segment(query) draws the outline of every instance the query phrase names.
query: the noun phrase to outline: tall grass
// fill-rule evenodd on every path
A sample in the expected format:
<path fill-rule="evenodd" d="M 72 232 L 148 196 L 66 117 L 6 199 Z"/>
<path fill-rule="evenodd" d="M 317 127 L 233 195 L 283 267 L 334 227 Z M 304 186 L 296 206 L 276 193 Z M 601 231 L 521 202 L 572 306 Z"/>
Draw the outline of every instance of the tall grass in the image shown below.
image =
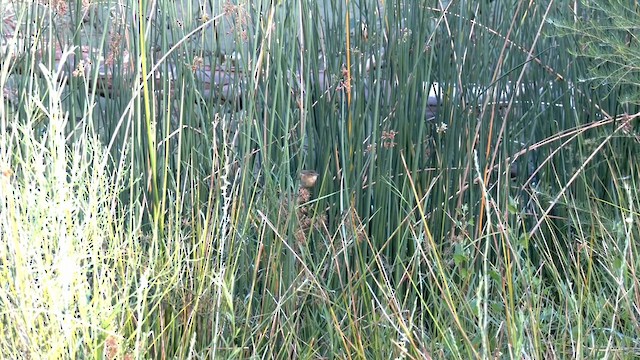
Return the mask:
<path fill-rule="evenodd" d="M 634 159 L 640 144 L 635 106 L 616 97 L 635 85 L 589 86 L 590 61 L 574 47 L 584 37 L 579 33 L 582 10 L 562 2 L 479 2 L 263 1 L 195 2 L 11 3 L 3 7 L 3 51 L 0 85 L 4 96 L 0 106 L 0 321 L 2 358 L 476 358 L 624 358 L 638 356 L 637 312 L 638 166 Z M 303 187 L 298 176 L 306 168 L 320 173 L 315 186 Z M 590 17 L 607 15 L 593 8 Z"/>

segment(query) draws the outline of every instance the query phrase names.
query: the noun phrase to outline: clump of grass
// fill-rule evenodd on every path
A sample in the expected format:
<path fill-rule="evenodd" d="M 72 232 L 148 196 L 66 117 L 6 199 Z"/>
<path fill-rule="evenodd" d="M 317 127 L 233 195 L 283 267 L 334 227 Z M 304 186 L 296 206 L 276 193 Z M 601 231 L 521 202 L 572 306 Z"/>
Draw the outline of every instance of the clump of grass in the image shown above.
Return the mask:
<path fill-rule="evenodd" d="M 41 92 L 27 96 L 25 105 L 42 114 L 45 127 L 37 126 L 31 119 L 21 120 L 15 112 L 11 118 L 4 113 L 1 130 L 3 142 L 0 208 L 0 236 L 3 240 L 0 248 L 1 278 L 0 300 L 2 309 L 3 342 L 1 348 L 2 357 L 11 358 L 34 357 L 38 358 L 73 357 L 102 354 L 105 342 L 109 343 L 109 354 L 131 354 L 133 349 L 128 341 L 120 319 L 126 315 L 127 295 L 119 290 L 122 281 L 118 267 L 131 265 L 116 256 L 123 253 L 126 242 L 118 236 L 122 221 L 116 214 L 119 185 L 114 182 L 108 168 L 108 159 L 104 147 L 86 124 L 76 131 L 82 133 L 78 141 L 68 142 L 65 130 L 69 120 L 61 99 L 67 79 L 59 73 L 42 66 L 37 70 L 48 84 L 46 98 Z"/>
<path fill-rule="evenodd" d="M 636 261 L 638 168 L 632 157 L 638 151 L 637 117 L 628 105 L 623 116 L 617 103 L 578 81 L 588 65 L 567 51 L 572 41 L 543 34 L 550 17 L 573 13 L 555 3 L 452 1 L 443 7 L 401 2 L 385 3 L 299 0 L 285 6 L 268 1 L 214 2 L 196 9 L 185 3 L 163 4 L 159 12 L 140 3 L 94 3 L 76 8 L 39 5 L 16 11 L 21 22 L 11 25 L 21 39 L 37 39 L 20 57 L 4 57 L 0 77 L 3 100 L 0 109 L 0 243 L 0 355 L 7 358 L 253 358 L 488 358 L 625 357 L 637 348 Z M 295 175 L 305 168 L 323 173 L 311 187 Z M 72 55 L 90 54 L 91 62 L 72 62 Z M 438 102 L 427 96 L 435 88 Z"/>

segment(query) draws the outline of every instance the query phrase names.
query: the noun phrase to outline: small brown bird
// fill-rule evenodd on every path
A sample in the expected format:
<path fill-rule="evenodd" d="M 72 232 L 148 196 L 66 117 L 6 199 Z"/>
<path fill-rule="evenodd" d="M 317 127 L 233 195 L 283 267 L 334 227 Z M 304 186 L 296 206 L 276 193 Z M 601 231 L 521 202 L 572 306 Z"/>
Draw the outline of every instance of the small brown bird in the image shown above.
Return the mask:
<path fill-rule="evenodd" d="M 319 175 L 316 171 L 312 170 L 302 170 L 300 174 L 300 183 L 301 187 L 309 189 L 314 187 L 317 181 Z"/>

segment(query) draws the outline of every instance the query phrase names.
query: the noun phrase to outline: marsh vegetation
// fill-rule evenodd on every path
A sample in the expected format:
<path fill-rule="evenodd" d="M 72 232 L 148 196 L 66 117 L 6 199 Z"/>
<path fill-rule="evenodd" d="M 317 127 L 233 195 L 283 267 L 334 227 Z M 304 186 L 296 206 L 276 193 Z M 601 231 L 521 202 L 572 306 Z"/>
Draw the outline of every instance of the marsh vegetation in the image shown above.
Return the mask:
<path fill-rule="evenodd" d="M 382 1 L 360 0 L 216 1 L 3 1 L 0 117 L 0 358 L 200 359 L 205 358 L 472 359 L 631 358 L 640 356 L 638 192 L 640 136 L 637 64 L 637 5 L 614 1 Z"/>

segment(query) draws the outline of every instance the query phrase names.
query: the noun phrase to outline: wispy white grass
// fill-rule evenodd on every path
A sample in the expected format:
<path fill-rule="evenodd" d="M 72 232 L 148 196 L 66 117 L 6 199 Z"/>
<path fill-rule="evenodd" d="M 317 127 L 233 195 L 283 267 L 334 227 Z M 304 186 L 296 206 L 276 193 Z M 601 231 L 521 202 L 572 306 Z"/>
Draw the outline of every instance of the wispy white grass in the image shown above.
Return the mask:
<path fill-rule="evenodd" d="M 3 265 L 0 271 L 0 295 L 1 321 L 13 335 L 4 337 L 1 358 L 75 358 L 81 354 L 91 353 L 96 349 L 100 338 L 117 335 L 113 285 L 117 282 L 114 269 L 107 265 L 107 239 L 111 239 L 115 216 L 108 210 L 116 195 L 102 160 L 105 155 L 103 145 L 87 130 L 76 141 L 68 141 L 65 130 L 68 114 L 61 104 L 64 84 L 59 73 L 51 73 L 44 67 L 40 67 L 47 84 L 47 95 L 35 93 L 31 96 L 32 105 L 41 113 L 47 126 L 42 134 L 31 121 L 20 122 L 15 118 L 2 118 L 2 149 L 13 149 L 0 155 L 3 171 L 0 182 L 0 261 Z"/>

